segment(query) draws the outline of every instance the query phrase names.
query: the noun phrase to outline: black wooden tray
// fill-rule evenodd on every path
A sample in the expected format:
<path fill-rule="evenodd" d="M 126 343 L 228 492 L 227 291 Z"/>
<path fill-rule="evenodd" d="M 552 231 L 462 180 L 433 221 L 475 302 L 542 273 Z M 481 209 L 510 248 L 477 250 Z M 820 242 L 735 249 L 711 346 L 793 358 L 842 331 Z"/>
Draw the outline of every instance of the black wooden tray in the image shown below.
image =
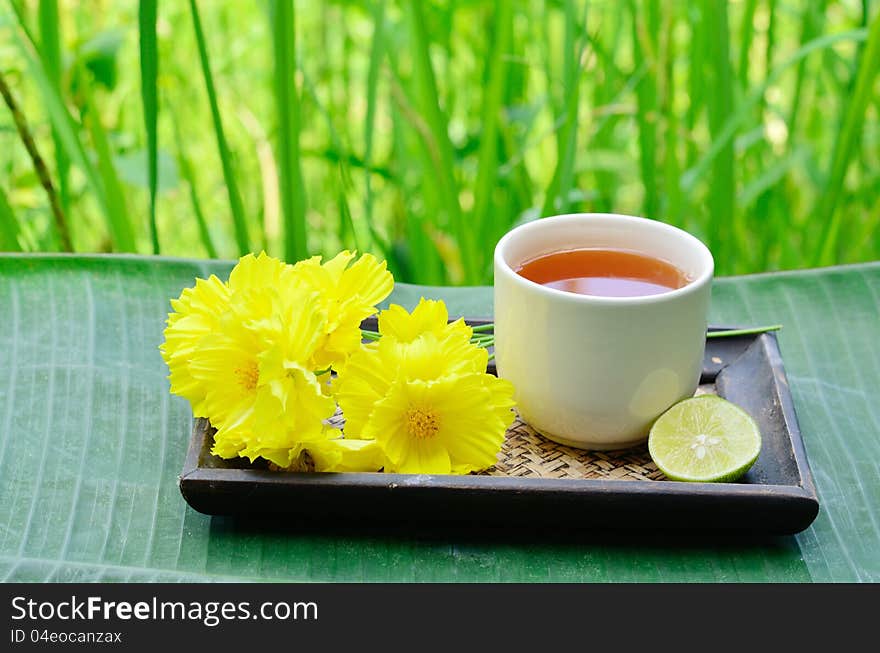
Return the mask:
<path fill-rule="evenodd" d="M 804 530 L 817 516 L 819 505 L 775 335 L 769 334 L 707 339 L 701 383 L 746 410 L 757 422 L 764 438 L 758 461 L 738 483 L 688 483 L 660 480 L 562 479 L 474 475 L 459 476 L 358 473 L 275 472 L 240 459 L 226 461 L 210 454 L 214 432 L 205 419 L 196 419 L 179 485 L 182 495 L 194 509 L 210 515 L 272 515 L 315 523 L 426 526 L 470 526 L 522 529 L 625 529 L 721 531 L 789 534 Z M 474 325 L 486 320 L 467 320 Z"/>

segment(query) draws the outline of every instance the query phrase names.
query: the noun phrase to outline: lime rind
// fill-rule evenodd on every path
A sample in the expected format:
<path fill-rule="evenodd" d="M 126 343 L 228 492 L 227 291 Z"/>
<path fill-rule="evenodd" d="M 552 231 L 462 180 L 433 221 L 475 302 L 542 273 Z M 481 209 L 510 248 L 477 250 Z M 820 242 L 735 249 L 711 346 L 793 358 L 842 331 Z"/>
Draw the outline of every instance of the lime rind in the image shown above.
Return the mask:
<path fill-rule="evenodd" d="M 732 482 L 742 477 L 757 460 L 761 446 L 761 436 L 757 424 L 743 409 L 720 397 L 708 395 L 684 400 L 674 405 L 656 420 L 650 431 L 648 442 L 649 453 L 657 466 L 669 479 L 690 482 Z"/>

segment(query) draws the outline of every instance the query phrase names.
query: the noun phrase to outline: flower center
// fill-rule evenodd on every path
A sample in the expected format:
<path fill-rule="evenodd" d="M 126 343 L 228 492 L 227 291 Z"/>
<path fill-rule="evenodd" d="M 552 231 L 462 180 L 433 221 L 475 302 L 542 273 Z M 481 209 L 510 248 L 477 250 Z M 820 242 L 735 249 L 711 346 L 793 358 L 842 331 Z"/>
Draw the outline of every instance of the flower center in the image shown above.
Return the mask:
<path fill-rule="evenodd" d="M 258 367 L 256 361 L 251 361 L 244 366 L 235 368 L 234 373 L 237 381 L 244 389 L 249 391 L 255 389 L 258 381 L 259 375 Z"/>
<path fill-rule="evenodd" d="M 407 426 L 409 434 L 414 437 L 420 439 L 425 439 L 433 437 L 438 431 L 440 427 L 438 418 L 433 412 L 419 408 L 411 408 L 407 413 Z"/>

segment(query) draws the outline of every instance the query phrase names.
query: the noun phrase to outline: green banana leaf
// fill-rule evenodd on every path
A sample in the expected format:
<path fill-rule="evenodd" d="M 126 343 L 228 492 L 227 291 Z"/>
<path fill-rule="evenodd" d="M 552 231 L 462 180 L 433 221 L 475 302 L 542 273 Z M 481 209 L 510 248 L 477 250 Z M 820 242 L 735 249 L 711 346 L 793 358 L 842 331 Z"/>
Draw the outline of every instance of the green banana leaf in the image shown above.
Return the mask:
<path fill-rule="evenodd" d="M 812 527 L 794 537 L 662 537 L 645 534 L 581 536 L 577 539 L 474 538 L 460 533 L 404 536 L 346 529 L 330 532 L 280 523 L 269 526 L 199 514 L 187 506 L 176 486 L 193 421 L 187 402 L 169 394 L 165 367 L 158 351 L 169 302 L 198 276 L 228 274 L 230 263 L 118 256 L 0 255 L 0 579 L 8 581 L 177 581 L 234 580 L 359 581 L 880 581 L 880 401 L 876 400 L 880 381 L 880 263 L 716 280 L 711 321 L 726 324 L 784 323 L 779 340 L 822 507 Z M 412 306 L 420 295 L 447 299 L 452 313 L 483 317 L 491 313 L 491 288 L 423 288 L 400 285 L 391 300 Z"/>

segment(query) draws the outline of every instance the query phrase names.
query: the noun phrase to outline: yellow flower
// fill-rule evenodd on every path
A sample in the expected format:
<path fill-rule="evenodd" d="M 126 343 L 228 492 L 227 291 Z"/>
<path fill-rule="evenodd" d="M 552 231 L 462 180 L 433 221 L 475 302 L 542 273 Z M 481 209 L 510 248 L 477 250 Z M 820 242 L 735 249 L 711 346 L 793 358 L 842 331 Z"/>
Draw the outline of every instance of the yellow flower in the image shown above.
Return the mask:
<path fill-rule="evenodd" d="M 197 279 L 194 287 L 184 289 L 179 298 L 171 301 L 174 312 L 168 314 L 167 326 L 164 332 L 165 340 L 159 348 L 170 372 L 169 379 L 172 392 L 189 400 L 197 416 L 205 414 L 201 406 L 205 394 L 204 387 L 193 378 L 189 370 L 189 361 L 202 338 L 214 332 L 217 328 L 221 317 L 229 308 L 230 294 L 228 287 L 213 274 L 208 280 Z"/>
<path fill-rule="evenodd" d="M 351 356 L 346 367 L 339 375 L 334 385 L 335 396 L 343 411 L 346 437 L 363 437 L 364 427 L 376 402 L 385 396 L 395 379 L 399 376 L 413 380 L 433 381 L 447 375 L 452 375 L 485 372 L 488 360 L 486 349 L 470 344 L 468 335 L 457 329 L 442 339 L 438 339 L 434 332 L 424 333 L 408 343 L 402 343 L 387 335 L 383 335 L 378 342 L 366 346 Z"/>
<path fill-rule="evenodd" d="M 487 374 L 450 375 L 432 382 L 398 379 L 376 405 L 364 430 L 364 437 L 375 439 L 387 457 L 385 471 L 406 473 L 459 474 L 485 469 L 494 465 L 508 428 L 513 420 L 513 389 L 508 382 Z"/>
<path fill-rule="evenodd" d="M 484 349 L 468 342 L 472 331 L 462 321 L 449 325 L 445 304 L 423 300 L 411 315 L 399 306 L 393 306 L 379 315 L 381 339 L 353 355 L 335 383 L 336 396 L 344 415 L 346 440 L 354 437 L 376 441 L 385 456 L 384 470 L 408 473 L 466 473 L 494 465 L 507 429 L 513 420 L 513 389 L 510 383 L 485 373 L 488 355 Z"/>
<path fill-rule="evenodd" d="M 492 466 L 514 414 L 511 384 L 485 373 L 488 352 L 470 342 L 472 331 L 461 319 L 450 324 L 444 303 L 423 299 L 411 313 L 396 305 L 379 314 L 380 342 L 362 346 L 360 324 L 390 292 L 394 282 L 385 265 L 368 254 L 358 258 L 347 250 L 323 264 L 318 256 L 291 266 L 264 254 L 242 256 L 225 284 L 214 276 L 183 291 L 168 319 L 162 354 L 169 367 L 172 392 L 190 399 L 195 415 L 209 418 L 216 430 L 213 454 L 224 457 L 265 458 L 281 468 L 290 468 L 307 452 L 318 471 L 393 471 L 409 473 L 466 473 Z M 344 438 L 326 423 L 339 402 L 346 420 Z M 336 381 L 330 384 L 330 367 L 339 372 Z"/>
<path fill-rule="evenodd" d="M 448 324 L 448 313 L 444 302 L 422 298 L 411 314 L 399 305 L 392 305 L 378 315 L 380 341 L 365 346 L 351 356 L 344 371 L 340 372 L 334 387 L 335 393 L 346 420 L 345 432 L 347 437 L 362 437 L 363 427 L 375 403 L 385 394 L 400 371 L 408 378 L 431 380 L 449 373 L 484 372 L 489 358 L 486 350 L 469 343 L 472 331 L 461 319 Z"/>
<path fill-rule="evenodd" d="M 169 314 L 165 331 L 165 341 L 159 348 L 169 368 L 171 392 L 189 400 L 197 417 L 208 414 L 202 404 L 207 389 L 191 375 L 189 364 L 191 359 L 205 337 L 217 333 L 221 321 L 230 310 L 232 298 L 268 288 L 277 290 L 280 285 L 281 273 L 286 268 L 288 286 L 292 281 L 292 267 L 262 253 L 257 257 L 250 254 L 241 258 L 231 272 L 229 285 L 212 275 L 209 279 L 197 279 L 194 287 L 183 290 L 179 298 L 171 301 L 173 312 Z M 257 314 L 253 309 L 259 304 L 252 299 L 249 320 L 253 321 L 271 311 L 271 302 L 264 296 L 263 310 Z"/>
<path fill-rule="evenodd" d="M 263 253 L 242 257 L 232 271 L 227 285 L 215 277 L 197 281 L 194 288 L 187 289 L 172 304 L 175 312 L 170 314 L 161 351 L 171 371 L 171 391 L 190 400 L 195 415 L 207 417 L 217 430 L 213 452 L 225 458 L 244 456 L 253 460 L 261 456 L 283 467 L 299 456 L 305 444 L 325 440 L 339 433 L 323 423 L 335 410 L 335 402 L 329 395 L 327 378 L 315 375 L 316 363 L 326 358 L 322 350 L 327 341 L 328 304 L 309 281 L 309 274 L 299 273 L 293 267 Z M 352 278 L 347 283 L 356 285 Z"/>
<path fill-rule="evenodd" d="M 309 364 L 322 337 L 325 320 L 318 296 L 301 288 L 288 288 L 283 301 L 274 289 L 265 289 L 248 296 L 233 299 L 231 308 L 221 321 L 216 332 L 202 339 L 189 364 L 192 377 L 206 389 L 201 408 L 217 430 L 213 452 L 222 457 L 246 456 L 252 461 L 260 456 L 285 467 L 300 453 L 303 443 L 327 438 L 327 430 L 322 421 L 333 414 L 336 404 L 325 393 Z M 278 312 L 256 321 L 250 318 L 263 310 L 267 295 L 273 296 Z M 297 307 L 296 314 L 280 312 L 293 306 Z"/>
<path fill-rule="evenodd" d="M 349 251 L 344 251 L 322 265 L 320 256 L 296 263 L 294 272 L 301 283 L 320 294 L 327 317 L 324 340 L 318 350 L 315 361 L 316 369 L 325 369 L 331 366 L 341 369 L 349 356 L 360 348 L 361 341 L 360 322 L 376 312 L 375 306 L 389 295 L 393 287 L 393 276 L 387 271 L 385 262 L 379 262 L 373 255 L 365 254 L 352 264 L 356 254 Z"/>

